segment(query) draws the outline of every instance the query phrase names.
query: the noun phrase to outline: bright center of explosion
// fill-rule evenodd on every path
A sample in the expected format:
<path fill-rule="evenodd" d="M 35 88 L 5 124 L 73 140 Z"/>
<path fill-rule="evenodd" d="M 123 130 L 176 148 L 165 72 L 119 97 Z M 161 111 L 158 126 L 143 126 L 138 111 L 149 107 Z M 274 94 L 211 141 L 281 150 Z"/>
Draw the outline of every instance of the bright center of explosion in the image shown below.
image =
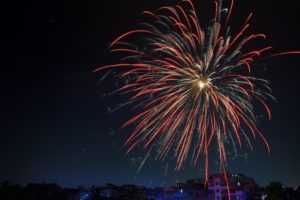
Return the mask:
<path fill-rule="evenodd" d="M 207 81 L 201 80 L 198 81 L 198 85 L 201 91 L 203 89 L 208 85 Z"/>

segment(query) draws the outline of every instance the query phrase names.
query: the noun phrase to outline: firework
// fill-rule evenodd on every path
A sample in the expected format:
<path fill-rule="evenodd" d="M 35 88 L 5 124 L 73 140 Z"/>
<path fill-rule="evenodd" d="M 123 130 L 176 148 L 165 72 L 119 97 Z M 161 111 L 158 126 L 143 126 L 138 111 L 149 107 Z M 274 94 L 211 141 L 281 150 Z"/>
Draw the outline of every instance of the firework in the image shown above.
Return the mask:
<path fill-rule="evenodd" d="M 162 7 L 154 12 L 146 11 L 142 13 L 150 17 L 150 22 L 141 24 L 142 28 L 130 31 L 120 36 L 111 43 L 109 47 L 111 52 L 122 53 L 123 57 L 120 63 L 99 67 L 94 72 L 118 69 L 119 78 L 128 78 L 129 82 L 117 90 L 117 92 L 131 93 L 131 98 L 125 103 L 138 107 L 141 112 L 127 121 L 122 127 L 133 126 L 133 130 L 124 145 L 128 153 L 142 144 L 143 149 L 148 150 L 147 157 L 150 151 L 155 151 L 159 159 L 164 159 L 170 154 L 175 155 L 177 171 L 182 167 L 187 158 L 191 158 L 195 165 L 202 157 L 204 161 L 206 181 L 208 177 L 209 149 L 212 144 L 216 145 L 221 166 L 225 170 L 229 142 L 236 152 L 238 147 L 243 147 L 247 143 L 251 146 L 251 139 L 258 136 L 265 143 L 268 153 L 270 149 L 266 139 L 256 126 L 256 116 L 253 105 L 256 101 L 264 108 L 269 119 L 271 119 L 271 112 L 266 102 L 269 98 L 273 99 L 268 81 L 252 76 L 252 68 L 254 62 L 273 48 L 269 46 L 264 46 L 249 50 L 248 44 L 267 38 L 264 34 L 249 34 L 252 13 L 245 17 L 245 21 L 237 33 L 233 33 L 228 25 L 231 17 L 234 4 L 233 0 L 225 7 L 222 0 L 215 1 L 213 17 L 207 26 L 202 27 L 192 0 L 183 0 L 179 5 Z M 286 54 L 299 54 L 298 50 L 266 56 L 274 56 Z"/>

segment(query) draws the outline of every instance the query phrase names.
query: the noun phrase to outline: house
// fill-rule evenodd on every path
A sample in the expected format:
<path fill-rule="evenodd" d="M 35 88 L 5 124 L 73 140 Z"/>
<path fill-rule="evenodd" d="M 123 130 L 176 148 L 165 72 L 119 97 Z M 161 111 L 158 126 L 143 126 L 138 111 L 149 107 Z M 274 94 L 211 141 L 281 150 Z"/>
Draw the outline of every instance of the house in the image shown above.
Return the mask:
<path fill-rule="evenodd" d="M 208 199 L 211 200 L 228 200 L 230 195 L 230 200 L 245 200 L 246 198 L 246 192 L 243 190 L 245 186 L 241 184 L 244 183 L 240 179 L 238 175 L 231 175 L 230 173 L 226 172 L 226 177 L 224 173 L 216 174 L 209 177 L 208 184 L 208 192 L 209 190 Z M 245 188 L 249 189 L 250 188 L 246 187 Z"/>

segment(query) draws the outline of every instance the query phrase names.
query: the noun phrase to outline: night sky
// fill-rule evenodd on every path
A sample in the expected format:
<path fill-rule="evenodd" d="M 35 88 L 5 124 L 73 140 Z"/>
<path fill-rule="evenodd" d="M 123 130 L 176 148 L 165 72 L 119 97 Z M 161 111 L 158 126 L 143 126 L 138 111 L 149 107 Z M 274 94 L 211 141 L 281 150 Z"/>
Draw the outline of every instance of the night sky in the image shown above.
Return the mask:
<path fill-rule="evenodd" d="M 173 160 L 164 162 L 150 160 L 138 175 L 136 172 L 143 154 L 138 152 L 125 156 L 122 146 L 124 139 L 129 133 L 129 129 L 119 130 L 122 123 L 135 113 L 129 109 L 110 112 L 115 104 L 127 100 L 124 96 L 105 96 L 108 92 L 117 87 L 118 83 L 108 79 L 99 83 L 102 74 L 91 74 L 92 70 L 101 65 L 117 62 L 117 58 L 107 53 L 107 46 L 112 40 L 122 33 L 138 27 L 138 23 L 142 21 L 140 13 L 144 10 L 153 10 L 163 5 L 168 5 L 179 1 L 123 0 L 100 0 L 78 1 L 44 0 L 42 1 L 14 1 L 3 6 L 1 21 L 1 98 L 0 181 L 9 180 L 21 184 L 32 182 L 55 182 L 63 186 L 71 186 L 101 184 L 112 182 L 116 184 L 132 183 L 147 186 L 168 185 L 176 181 L 183 181 L 203 175 L 203 167 L 193 168 L 187 163 L 182 171 L 175 173 Z M 254 152 L 242 150 L 238 159 L 228 161 L 231 172 L 241 172 L 254 178 L 263 186 L 273 180 L 279 180 L 286 184 L 294 187 L 300 184 L 300 158 L 299 154 L 300 128 L 299 124 L 300 102 L 299 88 L 300 56 L 285 56 L 264 61 L 257 65 L 260 76 L 271 81 L 274 95 L 278 102 L 269 102 L 273 112 L 273 118 L 270 122 L 262 118 L 259 127 L 271 143 L 271 154 L 268 155 L 263 143 L 259 138 L 254 144 Z M 266 33 L 268 37 L 264 44 L 271 44 L 278 51 L 300 49 L 300 11 L 300 2 L 296 0 L 238 0 L 233 16 L 232 27 L 240 27 L 242 17 L 246 18 L 249 11 L 254 11 L 251 32 Z M 207 0 L 198 0 L 204 16 L 209 18 L 211 14 L 211 2 Z M 213 163 L 210 172 L 218 171 L 218 165 Z"/>

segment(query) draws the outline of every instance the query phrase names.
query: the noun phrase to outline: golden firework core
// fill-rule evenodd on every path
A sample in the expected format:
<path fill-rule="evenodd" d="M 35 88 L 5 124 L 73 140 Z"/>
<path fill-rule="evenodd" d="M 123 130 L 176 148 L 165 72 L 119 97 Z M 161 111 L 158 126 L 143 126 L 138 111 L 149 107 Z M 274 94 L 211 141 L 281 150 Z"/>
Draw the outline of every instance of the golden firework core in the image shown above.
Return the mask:
<path fill-rule="evenodd" d="M 198 81 L 198 85 L 200 89 L 201 90 L 202 90 L 208 85 L 208 81 L 206 80 L 200 80 Z"/>

